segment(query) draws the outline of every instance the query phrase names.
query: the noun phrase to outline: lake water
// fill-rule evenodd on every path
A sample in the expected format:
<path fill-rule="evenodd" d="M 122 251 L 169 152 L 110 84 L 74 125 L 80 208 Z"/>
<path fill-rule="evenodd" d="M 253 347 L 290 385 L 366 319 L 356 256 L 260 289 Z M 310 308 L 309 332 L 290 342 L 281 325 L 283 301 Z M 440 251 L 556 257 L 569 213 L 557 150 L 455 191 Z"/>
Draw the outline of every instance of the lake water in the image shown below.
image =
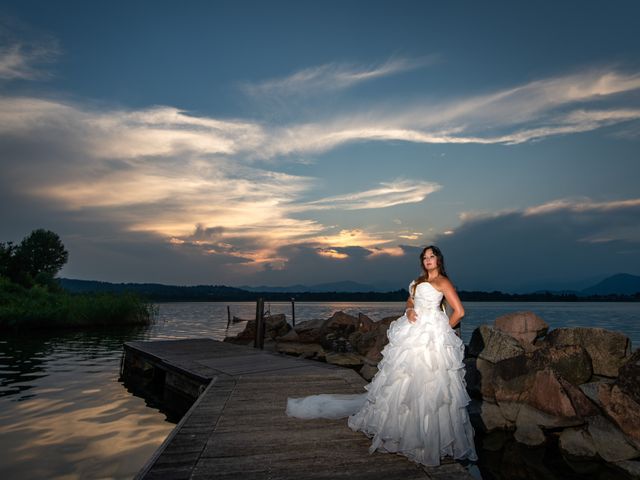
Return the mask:
<path fill-rule="evenodd" d="M 133 395 L 118 381 L 123 341 L 208 337 L 221 340 L 227 335 L 227 303 L 160 303 L 157 321 L 151 327 L 77 332 L 35 332 L 24 335 L 3 336 L 0 340 L 0 478 L 91 479 L 131 479 L 174 427 L 160 411 L 147 405 L 145 400 Z M 635 348 L 640 344 L 640 303 L 535 303 L 465 302 L 467 313 L 462 326 L 462 336 L 466 343 L 477 325 L 492 323 L 497 316 L 519 310 L 531 310 L 539 315 L 553 328 L 572 326 L 592 326 L 621 331 L 630 337 Z M 295 304 L 296 323 L 315 318 L 327 318 L 334 312 L 340 310 L 353 314 L 361 312 L 375 319 L 402 314 L 404 303 L 308 303 Z M 244 302 L 230 304 L 231 314 L 243 318 L 255 316 L 255 304 Z M 291 318 L 291 303 L 266 304 L 272 313 L 284 313 Z M 243 329 L 243 324 L 234 324 L 228 332 L 232 335 Z"/>

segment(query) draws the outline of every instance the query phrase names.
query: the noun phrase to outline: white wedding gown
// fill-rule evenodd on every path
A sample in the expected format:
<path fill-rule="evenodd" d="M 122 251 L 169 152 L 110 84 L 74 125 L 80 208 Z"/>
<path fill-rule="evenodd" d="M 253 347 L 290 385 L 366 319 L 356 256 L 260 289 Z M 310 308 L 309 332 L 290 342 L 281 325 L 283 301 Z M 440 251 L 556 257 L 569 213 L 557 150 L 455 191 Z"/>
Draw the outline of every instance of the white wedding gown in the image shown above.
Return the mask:
<path fill-rule="evenodd" d="M 300 418 L 340 418 L 349 416 L 348 424 L 351 429 L 363 432 L 372 439 L 370 454 L 377 450 L 401 454 L 418 463 L 430 466 L 439 465 L 441 457 L 448 456 L 457 459 L 477 460 L 474 442 L 474 434 L 466 408 L 470 400 L 465 388 L 464 373 L 464 344 L 450 327 L 447 315 L 439 308 L 443 295 L 428 282 L 417 284 L 413 298 L 418 320 L 411 324 L 405 315 L 392 322 L 388 330 L 389 342 L 382 351 L 383 358 L 378 365 L 379 372 L 365 388 L 367 392 L 360 395 L 317 395 L 296 399 L 288 398 L 287 415 Z"/>

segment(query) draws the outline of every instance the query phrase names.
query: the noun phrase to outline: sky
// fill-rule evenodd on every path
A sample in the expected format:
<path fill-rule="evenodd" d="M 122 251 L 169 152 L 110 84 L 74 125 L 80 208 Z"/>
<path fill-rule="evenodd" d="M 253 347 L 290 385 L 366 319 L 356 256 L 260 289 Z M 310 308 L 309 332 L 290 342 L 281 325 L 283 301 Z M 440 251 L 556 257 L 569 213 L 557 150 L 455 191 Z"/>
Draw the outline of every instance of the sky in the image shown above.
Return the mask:
<path fill-rule="evenodd" d="M 420 271 L 418 256 L 422 247 L 436 243 L 444 254 L 448 274 L 458 289 L 516 291 L 587 287 L 605 276 L 621 272 L 640 275 L 640 37 L 638 33 L 639 1 L 444 2 L 428 1 L 112 1 L 108 2 L 3 0 L 0 10 L 0 241 L 19 241 L 38 227 L 57 232 L 70 254 L 62 277 L 103 281 L 266 286 L 310 285 L 347 280 L 390 289 L 405 287 Z"/>

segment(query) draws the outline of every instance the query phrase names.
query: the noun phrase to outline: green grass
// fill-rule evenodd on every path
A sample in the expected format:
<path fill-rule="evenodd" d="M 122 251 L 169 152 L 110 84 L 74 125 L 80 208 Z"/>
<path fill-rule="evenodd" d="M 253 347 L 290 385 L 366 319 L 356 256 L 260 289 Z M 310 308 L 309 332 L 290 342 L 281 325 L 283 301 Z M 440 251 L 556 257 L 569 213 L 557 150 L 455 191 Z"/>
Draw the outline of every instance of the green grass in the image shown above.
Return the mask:
<path fill-rule="evenodd" d="M 31 328 L 79 328 L 101 326 L 146 325 L 153 321 L 155 313 L 153 305 L 132 294 L 72 294 L 62 291 L 51 291 L 46 287 L 36 285 L 28 289 L 0 277 L 0 330 L 25 330 Z"/>

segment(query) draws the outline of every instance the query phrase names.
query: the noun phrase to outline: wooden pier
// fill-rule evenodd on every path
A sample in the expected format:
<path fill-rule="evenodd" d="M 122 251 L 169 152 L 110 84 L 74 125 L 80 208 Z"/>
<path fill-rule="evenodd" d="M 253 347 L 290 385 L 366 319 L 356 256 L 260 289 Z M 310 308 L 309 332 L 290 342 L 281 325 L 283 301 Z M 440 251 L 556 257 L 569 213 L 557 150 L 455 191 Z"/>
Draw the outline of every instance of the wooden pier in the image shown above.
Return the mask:
<path fill-rule="evenodd" d="M 126 343 L 123 372 L 136 369 L 149 375 L 163 378 L 168 388 L 181 390 L 186 395 L 197 396 L 197 400 L 135 478 L 140 479 L 326 479 L 469 479 L 473 478 L 464 467 L 454 462 L 428 468 L 421 467 L 398 455 L 368 452 L 370 441 L 363 434 L 349 430 L 345 420 L 301 420 L 285 416 L 287 397 L 299 397 L 319 393 L 360 393 L 366 383 L 354 370 L 207 339 L 184 340 Z"/>

